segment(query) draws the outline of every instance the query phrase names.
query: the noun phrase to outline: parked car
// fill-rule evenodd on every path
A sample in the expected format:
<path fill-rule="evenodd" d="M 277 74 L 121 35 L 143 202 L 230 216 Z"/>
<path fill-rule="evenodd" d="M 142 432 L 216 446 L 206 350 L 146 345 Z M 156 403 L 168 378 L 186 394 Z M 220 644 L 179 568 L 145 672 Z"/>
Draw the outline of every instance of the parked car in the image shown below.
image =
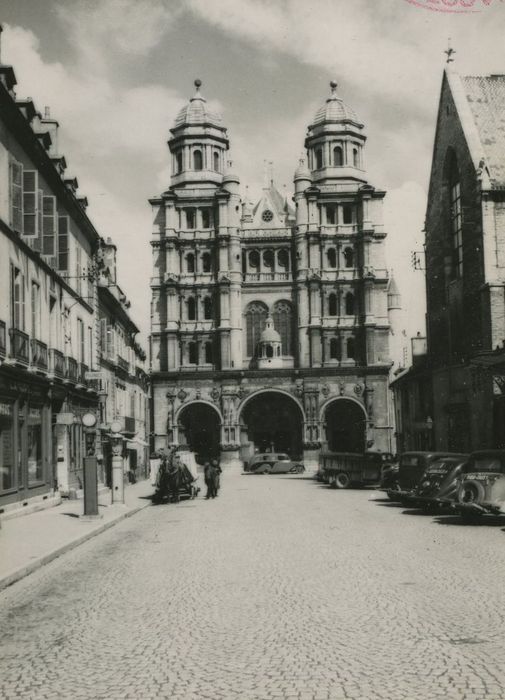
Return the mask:
<path fill-rule="evenodd" d="M 319 457 L 319 468 L 317 478 L 340 490 L 353 486 L 377 485 L 380 483 L 383 470 L 394 461 L 393 454 L 386 452 L 371 451 L 364 453 L 354 453 L 322 452 Z"/>
<path fill-rule="evenodd" d="M 459 477 L 469 457 L 467 454 L 454 454 L 435 459 L 427 468 L 417 486 L 409 493 L 405 493 L 401 498 L 402 503 L 427 510 L 434 509 L 440 509 L 444 507 L 450 507 L 451 503 L 457 500 L 459 487 Z"/>
<path fill-rule="evenodd" d="M 460 479 L 457 504 L 453 507 L 464 517 L 469 519 L 479 517 L 487 513 L 494 514 L 505 514 L 505 451 L 497 450 L 486 450 L 472 453 L 463 470 Z"/>
<path fill-rule="evenodd" d="M 293 460 L 285 453 L 261 453 L 255 455 L 244 470 L 255 474 L 278 473 L 300 473 L 306 470 L 301 462 Z"/>
<path fill-rule="evenodd" d="M 411 451 L 405 452 L 400 456 L 398 472 L 391 480 L 389 487 L 386 490 L 388 496 L 391 500 L 401 502 L 403 496 L 407 495 L 417 486 L 429 465 L 436 460 L 443 457 L 452 455 L 448 452 Z"/>

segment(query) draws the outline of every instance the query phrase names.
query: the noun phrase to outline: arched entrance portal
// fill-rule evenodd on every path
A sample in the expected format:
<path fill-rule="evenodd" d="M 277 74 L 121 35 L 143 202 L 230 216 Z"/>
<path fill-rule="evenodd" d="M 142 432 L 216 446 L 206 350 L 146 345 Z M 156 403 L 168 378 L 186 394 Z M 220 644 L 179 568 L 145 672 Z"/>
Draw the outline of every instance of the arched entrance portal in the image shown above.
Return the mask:
<path fill-rule="evenodd" d="M 212 458 L 219 458 L 220 450 L 220 440 L 221 424 L 219 415 L 216 410 L 206 403 L 195 402 L 183 408 L 179 414 L 178 422 L 179 426 L 179 445 L 185 445 L 196 454 L 197 461 L 201 464 Z"/>
<path fill-rule="evenodd" d="M 330 451 L 342 452 L 363 453 L 366 448 L 366 421 L 365 414 L 361 407 L 355 402 L 347 399 L 337 399 L 329 404 L 325 412 L 325 425 L 327 444 Z"/>
<path fill-rule="evenodd" d="M 301 410 L 296 401 L 282 393 L 274 391 L 267 391 L 254 396 L 246 403 L 241 414 L 241 438 L 242 458 L 248 460 L 256 452 L 283 452 L 288 453 L 292 459 L 300 459 L 303 454 L 303 418 Z"/>

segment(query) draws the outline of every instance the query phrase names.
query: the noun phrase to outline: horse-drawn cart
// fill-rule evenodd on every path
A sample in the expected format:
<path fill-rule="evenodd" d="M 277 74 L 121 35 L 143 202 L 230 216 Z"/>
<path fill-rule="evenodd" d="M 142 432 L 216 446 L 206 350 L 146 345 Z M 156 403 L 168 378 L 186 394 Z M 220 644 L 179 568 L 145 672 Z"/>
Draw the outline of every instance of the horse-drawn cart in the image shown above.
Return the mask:
<path fill-rule="evenodd" d="M 197 496 L 201 489 L 198 483 L 198 475 L 197 466 L 194 454 L 190 452 L 179 452 L 174 449 L 169 455 L 161 460 L 156 483 L 156 491 L 153 497 L 153 502 L 157 503 L 170 502 L 178 502 L 183 498 L 193 499 Z"/>

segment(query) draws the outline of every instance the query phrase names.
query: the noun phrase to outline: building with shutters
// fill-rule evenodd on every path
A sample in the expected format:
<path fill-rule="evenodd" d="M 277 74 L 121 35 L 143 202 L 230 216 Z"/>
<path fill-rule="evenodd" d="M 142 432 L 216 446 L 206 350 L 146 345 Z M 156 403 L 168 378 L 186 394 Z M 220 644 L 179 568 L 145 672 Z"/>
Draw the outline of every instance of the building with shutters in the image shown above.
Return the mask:
<path fill-rule="evenodd" d="M 117 283 L 116 258 L 116 247 L 109 238 L 101 244 L 100 253 L 101 264 L 98 280 L 99 357 L 100 379 L 100 462 L 100 479 L 108 487 L 112 487 L 112 454 L 110 437 L 112 423 L 119 423 L 123 439 L 123 461 L 124 473 L 131 482 L 147 476 L 148 460 L 149 409 L 148 394 L 148 376 L 146 370 L 146 354 L 135 338 L 139 331 L 130 314 L 130 303 Z"/>
<path fill-rule="evenodd" d="M 284 451 L 314 466 L 321 448 L 343 451 L 390 450 L 391 438 L 388 375 L 391 364 L 389 350 L 388 272 L 385 263 L 382 205 L 385 192 L 370 185 L 365 172 L 365 128 L 352 109 L 338 95 L 336 83 L 309 125 L 305 140 L 306 157 L 295 171 L 293 203 L 280 194 L 268 174 L 259 201 L 255 204 L 240 196 L 240 182 L 229 159 L 230 140 L 220 115 L 211 112 L 196 80 L 196 93 L 178 115 L 170 131 L 171 176 L 168 188 L 151 202 L 153 213 L 153 249 L 151 362 L 153 406 L 153 440 L 155 449 L 187 444 L 202 460 L 214 454 L 233 465 L 249 459 L 256 451 Z"/>
<path fill-rule="evenodd" d="M 100 237 L 86 213 L 87 199 L 78 195 L 76 178 L 66 175 L 66 161 L 58 147 L 58 122 L 51 117 L 48 108 L 42 116 L 31 99 L 18 99 L 15 92 L 16 80 L 13 68 L 0 63 L 0 515 L 23 504 L 39 506 L 79 492 L 83 484 L 83 459 L 86 447 L 81 417 L 91 411 L 100 418 L 105 384 L 100 373 L 102 358 L 101 349 L 99 301 L 119 288 L 107 279 L 106 261 L 108 245 Z M 125 458 L 138 447 L 137 439 L 145 443 L 145 374 L 134 381 L 143 386 L 143 404 L 133 404 L 118 413 L 130 417 L 133 409 L 140 422 L 125 426 Z M 119 296 L 117 305 L 129 330 L 125 334 L 130 345 L 135 328 Z M 120 354 L 108 355 L 110 362 L 120 371 Z M 134 373 L 141 360 L 142 350 L 137 347 Z M 140 463 L 138 457 L 130 457 L 127 464 Z M 100 475 L 107 477 L 104 465 Z M 129 364 L 126 377 L 132 375 Z"/>

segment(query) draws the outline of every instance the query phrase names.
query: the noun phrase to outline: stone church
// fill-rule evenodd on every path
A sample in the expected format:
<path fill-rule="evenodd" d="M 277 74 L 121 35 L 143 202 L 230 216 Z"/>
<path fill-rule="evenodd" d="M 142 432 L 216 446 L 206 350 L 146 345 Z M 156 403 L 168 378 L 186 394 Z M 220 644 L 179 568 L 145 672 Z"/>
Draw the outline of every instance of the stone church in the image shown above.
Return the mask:
<path fill-rule="evenodd" d="M 171 177 L 168 189 L 150 201 L 153 211 L 153 252 L 151 353 L 153 412 L 153 448 L 186 445 L 202 460 L 215 455 L 225 463 L 237 465 L 259 451 L 283 451 L 313 467 L 321 450 L 347 451 L 390 450 L 392 437 L 388 389 L 390 310 L 397 307 L 397 292 L 387 295 L 390 282 L 384 257 L 383 192 L 368 184 L 365 166 L 365 126 L 338 93 L 336 82 L 308 127 L 305 139 L 306 155 L 294 174 L 294 196 L 291 202 L 278 191 L 268 176 L 260 199 L 255 205 L 240 195 L 240 181 L 227 157 L 230 138 L 221 117 L 210 110 L 201 92 L 201 81 L 195 81 L 196 93 L 177 116 L 170 131 Z"/>

